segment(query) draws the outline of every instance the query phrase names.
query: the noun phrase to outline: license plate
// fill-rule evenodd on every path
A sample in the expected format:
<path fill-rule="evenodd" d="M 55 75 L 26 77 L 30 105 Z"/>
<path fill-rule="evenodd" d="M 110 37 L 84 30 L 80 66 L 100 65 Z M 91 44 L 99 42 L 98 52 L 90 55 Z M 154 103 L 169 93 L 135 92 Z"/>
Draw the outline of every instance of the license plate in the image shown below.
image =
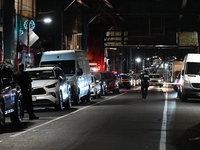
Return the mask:
<path fill-rule="evenodd" d="M 38 99 L 34 96 L 32 96 L 32 101 L 36 101 Z"/>

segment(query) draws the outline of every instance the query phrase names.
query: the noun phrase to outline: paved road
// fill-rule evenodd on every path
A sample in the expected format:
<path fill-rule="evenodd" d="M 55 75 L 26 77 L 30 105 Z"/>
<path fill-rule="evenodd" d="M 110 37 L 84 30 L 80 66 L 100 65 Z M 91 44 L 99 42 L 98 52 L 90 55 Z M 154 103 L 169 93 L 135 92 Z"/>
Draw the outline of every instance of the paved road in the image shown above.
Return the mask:
<path fill-rule="evenodd" d="M 139 86 L 130 90 L 121 90 L 121 93 L 114 95 L 110 94 L 99 99 L 93 99 L 91 104 L 81 104 L 77 106 L 73 106 L 70 110 L 56 111 L 49 109 L 39 109 L 35 110 L 36 114 L 41 117 L 39 120 L 29 121 L 27 114 L 21 125 L 15 126 L 8 122 L 0 137 L 0 149 L 9 150 L 67 150 L 134 150 L 185 150 L 189 149 L 194 150 L 197 146 L 199 149 L 199 136 L 198 132 L 199 128 L 200 116 L 199 118 L 200 111 L 199 107 L 200 103 L 197 101 L 192 101 L 184 103 L 180 101 L 176 98 L 176 94 L 172 89 L 168 88 L 150 87 L 147 99 L 142 99 Z"/>

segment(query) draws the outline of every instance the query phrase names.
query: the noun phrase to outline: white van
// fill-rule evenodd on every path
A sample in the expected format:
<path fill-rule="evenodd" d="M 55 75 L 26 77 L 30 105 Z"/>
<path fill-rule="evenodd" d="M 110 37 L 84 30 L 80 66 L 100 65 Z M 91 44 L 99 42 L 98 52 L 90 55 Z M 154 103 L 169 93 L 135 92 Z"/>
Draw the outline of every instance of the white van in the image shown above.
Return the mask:
<path fill-rule="evenodd" d="M 40 66 L 51 65 L 57 64 L 63 71 L 65 75 L 68 79 L 70 83 L 71 87 L 71 93 L 72 101 L 75 103 L 79 103 L 79 100 L 85 101 L 89 102 L 91 97 L 90 94 L 90 89 L 91 77 L 88 59 L 85 51 L 81 50 L 58 50 L 54 51 L 48 51 L 44 52 L 40 61 Z"/>
<path fill-rule="evenodd" d="M 196 54 L 190 53 L 185 56 L 183 63 L 183 67 L 181 72 L 180 85 L 180 89 L 179 96 L 182 101 L 187 101 L 188 98 L 195 98 L 200 99 L 200 54 Z"/>

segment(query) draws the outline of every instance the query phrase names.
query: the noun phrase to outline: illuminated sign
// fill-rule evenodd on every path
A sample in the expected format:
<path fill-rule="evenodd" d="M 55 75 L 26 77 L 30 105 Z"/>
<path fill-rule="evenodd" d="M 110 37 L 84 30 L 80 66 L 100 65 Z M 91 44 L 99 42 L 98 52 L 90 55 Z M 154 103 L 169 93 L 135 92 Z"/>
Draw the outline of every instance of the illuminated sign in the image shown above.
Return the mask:
<path fill-rule="evenodd" d="M 198 40 L 198 33 L 196 32 L 177 32 L 176 35 L 176 44 L 178 44 L 180 46 L 197 46 L 199 45 Z"/>
<path fill-rule="evenodd" d="M 35 28 L 35 22 L 32 20 L 26 20 L 24 23 L 24 27 L 27 31 L 29 25 L 29 29 L 32 30 Z"/>

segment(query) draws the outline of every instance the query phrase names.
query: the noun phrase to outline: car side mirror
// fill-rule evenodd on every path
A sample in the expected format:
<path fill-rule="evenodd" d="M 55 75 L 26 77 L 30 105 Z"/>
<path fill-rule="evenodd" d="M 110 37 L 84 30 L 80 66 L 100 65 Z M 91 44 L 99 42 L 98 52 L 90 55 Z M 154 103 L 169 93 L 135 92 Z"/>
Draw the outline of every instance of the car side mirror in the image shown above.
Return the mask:
<path fill-rule="evenodd" d="M 64 79 L 62 78 L 64 77 L 60 76 L 58 78 L 60 82 Z"/>

